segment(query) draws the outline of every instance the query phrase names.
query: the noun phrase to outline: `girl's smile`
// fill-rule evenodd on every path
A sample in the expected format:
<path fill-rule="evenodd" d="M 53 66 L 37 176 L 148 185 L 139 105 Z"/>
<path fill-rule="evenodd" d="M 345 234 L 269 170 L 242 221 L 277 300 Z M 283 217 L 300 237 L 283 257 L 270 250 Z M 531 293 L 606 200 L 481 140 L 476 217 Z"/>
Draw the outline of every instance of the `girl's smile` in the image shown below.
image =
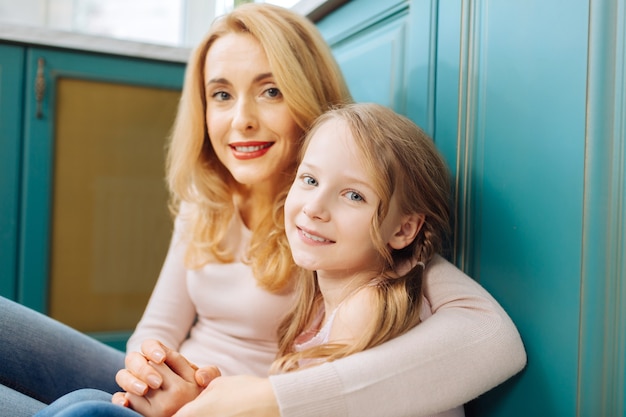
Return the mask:
<path fill-rule="evenodd" d="M 336 242 L 330 240 L 318 235 L 311 231 L 308 231 L 300 227 L 297 227 L 302 240 L 306 244 L 332 244 Z"/>

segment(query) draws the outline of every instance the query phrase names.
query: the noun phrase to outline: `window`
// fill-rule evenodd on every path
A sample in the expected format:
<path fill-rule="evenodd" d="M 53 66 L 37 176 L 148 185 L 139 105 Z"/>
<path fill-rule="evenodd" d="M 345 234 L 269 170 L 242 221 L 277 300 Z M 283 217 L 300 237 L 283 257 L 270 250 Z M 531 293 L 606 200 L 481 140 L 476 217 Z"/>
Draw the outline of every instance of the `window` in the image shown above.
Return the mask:
<path fill-rule="evenodd" d="M 163 45 L 189 47 L 195 45 L 207 30 L 214 17 L 230 10 L 242 0 L 19 0 L 0 0 L 0 23 L 44 27 L 52 29 Z M 294 7 L 300 0 L 265 0 L 265 2 L 276 4 L 286 7 Z"/>

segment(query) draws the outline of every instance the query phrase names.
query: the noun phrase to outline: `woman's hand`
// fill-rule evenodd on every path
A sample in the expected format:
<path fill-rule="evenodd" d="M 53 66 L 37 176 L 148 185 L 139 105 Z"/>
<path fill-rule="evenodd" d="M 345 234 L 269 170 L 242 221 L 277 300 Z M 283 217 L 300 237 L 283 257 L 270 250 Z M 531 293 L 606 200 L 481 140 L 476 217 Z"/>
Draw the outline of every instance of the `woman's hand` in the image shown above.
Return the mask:
<path fill-rule="evenodd" d="M 181 408 L 173 417 L 227 417 L 231 416 L 247 417 L 280 417 L 280 411 L 269 379 L 250 376 L 229 376 L 215 378 L 196 399 Z"/>
<path fill-rule="evenodd" d="M 154 340 L 148 340 L 142 344 L 143 355 L 137 352 L 130 352 L 126 358 L 126 368 L 119 371 L 116 377 L 116 381 L 127 393 L 115 393 L 111 401 L 129 407 L 145 416 L 156 417 L 170 416 L 182 406 L 197 397 L 205 386 L 214 378 L 220 375 L 219 370 L 215 367 L 208 367 L 200 370 L 194 365 L 190 363 L 179 353 Z"/>

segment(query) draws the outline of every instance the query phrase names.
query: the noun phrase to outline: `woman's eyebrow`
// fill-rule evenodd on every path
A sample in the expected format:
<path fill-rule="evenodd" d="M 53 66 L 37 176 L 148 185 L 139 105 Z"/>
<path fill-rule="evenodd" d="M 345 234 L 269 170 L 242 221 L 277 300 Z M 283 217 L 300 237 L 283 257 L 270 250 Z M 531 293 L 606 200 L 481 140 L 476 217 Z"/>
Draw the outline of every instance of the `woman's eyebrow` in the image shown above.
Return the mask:
<path fill-rule="evenodd" d="M 254 82 L 258 82 L 263 80 L 267 78 L 271 78 L 273 77 L 273 73 L 271 72 L 266 72 L 268 73 L 263 73 L 258 75 L 254 78 Z"/>
<path fill-rule="evenodd" d="M 229 85 L 231 84 L 226 78 L 222 77 L 216 77 L 218 78 L 213 78 L 208 80 L 206 84 L 208 85 L 213 84 L 222 84 Z M 272 78 L 274 73 L 270 72 L 266 72 L 268 73 L 263 73 L 256 76 L 253 80 L 253 82 L 258 82 L 263 80 L 267 78 Z"/>
<path fill-rule="evenodd" d="M 230 85 L 230 82 L 225 78 L 221 77 L 219 78 L 213 78 L 207 81 L 206 85 L 215 84 L 223 84 Z"/>

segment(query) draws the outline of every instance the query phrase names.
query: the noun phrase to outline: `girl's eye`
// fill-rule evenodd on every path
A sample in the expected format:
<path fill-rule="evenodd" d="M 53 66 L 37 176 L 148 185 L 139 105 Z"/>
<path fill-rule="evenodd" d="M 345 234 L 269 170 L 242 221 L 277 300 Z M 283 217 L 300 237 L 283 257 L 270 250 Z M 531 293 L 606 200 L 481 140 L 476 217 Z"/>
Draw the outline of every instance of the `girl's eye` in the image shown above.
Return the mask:
<path fill-rule="evenodd" d="M 305 174 L 302 178 L 303 183 L 307 185 L 314 186 L 318 185 L 317 184 L 317 179 L 316 181 L 313 177 L 306 175 Z"/>
<path fill-rule="evenodd" d="M 278 98 L 282 96 L 282 95 L 281 91 L 277 88 L 273 87 L 266 90 L 265 89 L 265 93 L 268 97 L 273 98 Z"/>
<path fill-rule="evenodd" d="M 354 201 L 364 201 L 364 198 L 358 193 L 354 191 L 350 191 L 346 193 L 346 196 L 349 200 Z"/>
<path fill-rule="evenodd" d="M 213 92 L 212 97 L 215 99 L 219 101 L 225 101 L 229 99 L 231 97 L 229 93 L 222 91 L 218 91 L 214 93 Z"/>

